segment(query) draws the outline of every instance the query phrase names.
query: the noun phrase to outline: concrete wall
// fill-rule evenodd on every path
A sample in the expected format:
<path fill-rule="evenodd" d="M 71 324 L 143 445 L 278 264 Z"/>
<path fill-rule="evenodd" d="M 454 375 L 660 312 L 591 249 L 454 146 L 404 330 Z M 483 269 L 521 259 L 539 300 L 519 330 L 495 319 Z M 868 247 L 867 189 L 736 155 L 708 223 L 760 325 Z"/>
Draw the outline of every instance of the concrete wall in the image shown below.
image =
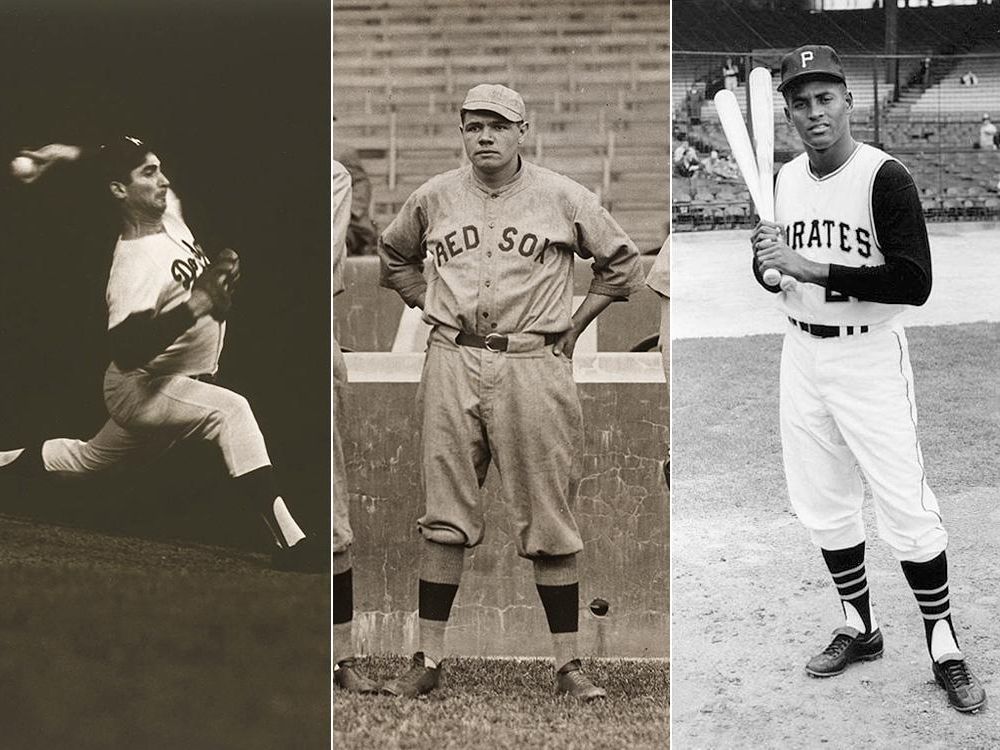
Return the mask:
<path fill-rule="evenodd" d="M 667 656 L 669 626 L 669 505 L 663 470 L 668 434 L 668 397 L 657 355 L 595 355 L 575 363 L 586 428 L 575 466 L 580 479 L 575 512 L 586 544 L 581 557 L 581 643 L 584 654 L 626 656 Z M 413 408 L 421 355 L 347 355 L 351 376 L 347 412 L 341 419 L 350 484 L 352 522 L 355 533 L 355 598 L 359 648 L 366 653 L 405 653 L 415 651 L 419 538 L 415 522 L 421 511 L 418 456 L 418 427 Z M 550 650 L 545 618 L 535 590 L 530 563 L 516 556 L 496 472 L 491 469 L 483 495 L 488 508 L 486 542 L 467 556 L 466 571 L 452 617 L 448 648 L 456 654 L 546 656 Z M 611 603 L 607 616 L 597 618 L 585 605 L 598 596 Z M 369 366 L 373 357 L 392 358 L 396 365 Z M 392 372 L 395 382 L 378 382 L 379 372 Z"/>

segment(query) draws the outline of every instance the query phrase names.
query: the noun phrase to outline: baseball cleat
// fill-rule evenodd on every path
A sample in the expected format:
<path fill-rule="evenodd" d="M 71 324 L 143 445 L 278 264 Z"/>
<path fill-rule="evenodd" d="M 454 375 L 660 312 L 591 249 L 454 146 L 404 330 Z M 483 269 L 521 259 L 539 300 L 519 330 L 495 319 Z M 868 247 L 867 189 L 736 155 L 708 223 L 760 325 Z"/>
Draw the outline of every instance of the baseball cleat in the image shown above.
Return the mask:
<path fill-rule="evenodd" d="M 877 660 L 883 655 L 883 640 L 880 630 L 876 630 L 866 637 L 853 628 L 841 627 L 834 631 L 834 638 L 824 651 L 811 658 L 806 666 L 806 672 L 812 676 L 823 678 L 841 674 L 852 662 Z"/>
<path fill-rule="evenodd" d="M 426 666 L 423 652 L 418 652 L 414 654 L 410 669 L 403 675 L 383 685 L 381 689 L 381 693 L 398 697 L 414 698 L 420 695 L 428 693 L 439 685 L 441 672 L 441 665 L 435 668 L 430 668 Z"/>
<path fill-rule="evenodd" d="M 607 697 L 606 691 L 596 685 L 584 674 L 579 660 L 574 659 L 562 667 L 556 675 L 556 694 L 567 694 L 583 702 L 589 702 Z"/>
<path fill-rule="evenodd" d="M 953 659 L 940 662 L 932 662 L 933 673 L 936 681 L 947 693 L 949 702 L 958 712 L 969 713 L 976 712 L 985 705 L 987 698 L 985 690 L 969 668 L 964 659 Z"/>
<path fill-rule="evenodd" d="M 355 668 L 353 659 L 348 659 L 339 663 L 334 671 L 334 682 L 340 688 L 349 692 L 361 694 L 379 694 L 379 687 L 377 683 L 363 675 Z"/>
<path fill-rule="evenodd" d="M 317 543 L 313 537 L 305 537 L 293 546 L 277 549 L 272 554 L 272 569 L 287 572 L 312 573 L 327 573 L 330 568 L 330 553 L 328 549 Z"/>

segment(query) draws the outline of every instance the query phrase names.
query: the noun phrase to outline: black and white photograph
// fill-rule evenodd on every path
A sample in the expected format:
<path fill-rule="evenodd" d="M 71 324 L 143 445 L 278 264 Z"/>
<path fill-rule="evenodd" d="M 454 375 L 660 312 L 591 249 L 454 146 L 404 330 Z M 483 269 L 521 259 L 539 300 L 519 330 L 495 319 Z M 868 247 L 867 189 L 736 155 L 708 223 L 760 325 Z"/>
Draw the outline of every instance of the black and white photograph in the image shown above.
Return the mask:
<path fill-rule="evenodd" d="M 672 744 L 673 748 L 1000 747 L 1000 721 L 993 706 L 999 669 L 996 560 L 1000 552 L 1000 385 L 1000 312 L 995 287 L 1000 275 L 1000 159 L 992 123 L 1000 96 L 999 12 L 991 2 L 674 0 L 672 19 L 673 120 L 672 239 Z"/>
<path fill-rule="evenodd" d="M 277 3 L 12 2 L 0 8 L 0 58 L 3 62 L 0 194 L 6 269 L 0 282 L 0 600 L 0 683 L 3 687 L 1 746 L 12 748 L 317 748 L 330 746 L 330 182 L 330 8 L 312 0 Z"/>
<path fill-rule="evenodd" d="M 669 3 L 664 0 L 518 2 L 335 1 L 332 42 L 334 315 L 334 477 L 332 550 L 333 742 L 336 747 L 661 748 L 669 744 L 669 259 Z"/>

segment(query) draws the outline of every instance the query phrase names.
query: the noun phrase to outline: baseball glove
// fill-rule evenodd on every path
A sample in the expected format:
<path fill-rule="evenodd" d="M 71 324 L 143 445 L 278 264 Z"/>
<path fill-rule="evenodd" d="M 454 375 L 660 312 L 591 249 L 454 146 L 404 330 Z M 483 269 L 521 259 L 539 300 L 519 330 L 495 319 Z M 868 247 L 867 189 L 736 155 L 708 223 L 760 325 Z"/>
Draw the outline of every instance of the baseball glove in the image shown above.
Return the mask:
<path fill-rule="evenodd" d="M 228 281 L 233 266 L 231 262 L 219 259 L 209 265 L 195 281 L 191 293 L 200 293 L 206 295 L 211 303 L 209 314 L 218 321 L 224 321 L 232 304 L 231 293 Z"/>

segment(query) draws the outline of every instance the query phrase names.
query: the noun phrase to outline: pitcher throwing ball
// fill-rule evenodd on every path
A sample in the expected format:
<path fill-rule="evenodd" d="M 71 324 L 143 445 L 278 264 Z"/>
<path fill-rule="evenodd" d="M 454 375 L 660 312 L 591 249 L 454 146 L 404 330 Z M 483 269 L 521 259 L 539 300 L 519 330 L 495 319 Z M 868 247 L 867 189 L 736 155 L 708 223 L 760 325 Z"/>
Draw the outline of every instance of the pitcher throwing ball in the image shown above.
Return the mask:
<path fill-rule="evenodd" d="M 883 639 L 871 601 L 865 567 L 865 532 L 862 518 L 863 474 L 873 492 L 879 532 L 898 559 L 922 614 L 934 677 L 956 710 L 972 713 L 986 704 L 986 694 L 961 652 L 951 615 L 946 554 L 947 538 L 936 498 L 927 483 L 918 439 L 914 386 L 905 333 L 898 319 L 906 305 L 923 305 L 931 290 L 931 254 L 917 190 L 907 170 L 890 155 L 853 139 L 850 124 L 853 102 L 839 58 L 831 47 L 810 45 L 795 50 L 782 58 L 780 92 L 784 95 L 786 116 L 801 137 L 806 152 L 782 167 L 776 182 L 776 223 L 762 222 L 753 231 L 754 271 L 759 283 L 779 295 L 779 305 L 789 321 L 781 359 L 780 414 L 785 471 L 792 507 L 822 553 L 840 597 L 845 619 L 827 648 L 807 662 L 806 671 L 817 678 L 841 674 L 852 662 L 876 659 L 883 654 Z M 800 281 L 795 289 L 784 292 L 763 283 L 762 272 L 772 267 Z"/>
<path fill-rule="evenodd" d="M 112 359 L 104 378 L 104 399 L 110 418 L 90 441 L 56 438 L 19 450 L 0 452 L 0 471 L 26 476 L 52 474 L 83 475 L 150 460 L 179 440 L 198 439 L 215 443 L 240 496 L 263 518 L 274 539 L 273 565 L 280 569 L 320 572 L 328 566 L 328 556 L 297 524 L 279 494 L 263 437 L 247 399 L 214 383 L 233 289 L 240 276 L 239 257 L 231 250 L 223 250 L 214 261 L 207 258 L 183 219 L 180 206 L 156 154 L 139 139 L 123 136 L 104 146 L 94 155 L 105 186 L 118 208 L 121 223 L 107 287 L 108 335 Z M 54 144 L 22 155 L 35 161 L 37 169 L 27 173 L 24 182 L 32 181 L 57 162 L 78 160 L 84 153 L 78 147 Z"/>

